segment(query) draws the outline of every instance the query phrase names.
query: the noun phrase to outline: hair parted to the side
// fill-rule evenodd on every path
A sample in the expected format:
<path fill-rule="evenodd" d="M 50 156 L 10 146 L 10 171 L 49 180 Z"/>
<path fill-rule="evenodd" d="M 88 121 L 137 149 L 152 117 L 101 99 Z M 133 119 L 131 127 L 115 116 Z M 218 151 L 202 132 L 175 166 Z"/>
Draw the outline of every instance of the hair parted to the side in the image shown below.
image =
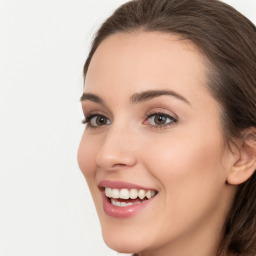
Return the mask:
<path fill-rule="evenodd" d="M 147 31 L 155 31 L 179 35 L 181 39 L 187 39 L 194 43 L 197 47 L 209 61 L 208 87 L 215 99 L 219 102 L 222 109 L 222 117 L 223 133 L 228 143 L 232 142 L 232 138 L 239 137 L 244 129 L 256 126 L 256 30 L 255 25 L 232 7 L 217 0 L 133 0 L 123 5 L 115 11 L 113 15 L 104 22 L 98 31 L 92 44 L 91 50 L 84 66 L 84 75 L 85 79 L 92 56 L 104 39 L 111 35 L 118 33 L 132 33 L 140 30 Z M 229 253 L 246 256 L 256 256 L 256 172 L 251 178 L 239 186 L 238 190 L 224 227 L 218 255 L 223 256 Z"/>

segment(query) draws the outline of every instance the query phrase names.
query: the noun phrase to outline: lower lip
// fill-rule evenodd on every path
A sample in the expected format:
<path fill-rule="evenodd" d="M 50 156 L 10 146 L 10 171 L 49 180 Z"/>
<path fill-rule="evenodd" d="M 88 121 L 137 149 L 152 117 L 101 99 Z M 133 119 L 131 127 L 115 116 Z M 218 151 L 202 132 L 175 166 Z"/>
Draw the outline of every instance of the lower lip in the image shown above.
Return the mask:
<path fill-rule="evenodd" d="M 112 217 L 119 218 L 126 218 L 131 217 L 137 214 L 143 210 L 145 208 L 151 204 L 155 197 L 153 197 L 141 203 L 128 206 L 124 207 L 119 207 L 111 204 L 105 194 L 106 193 L 102 193 L 103 199 L 103 207 L 106 214 Z"/>

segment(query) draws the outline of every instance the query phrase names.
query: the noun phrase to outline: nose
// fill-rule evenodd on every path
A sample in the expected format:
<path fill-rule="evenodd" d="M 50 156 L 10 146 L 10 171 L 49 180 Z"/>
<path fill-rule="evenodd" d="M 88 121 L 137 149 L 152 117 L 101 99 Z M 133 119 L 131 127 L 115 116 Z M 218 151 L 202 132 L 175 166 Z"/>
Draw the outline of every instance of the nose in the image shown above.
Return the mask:
<path fill-rule="evenodd" d="M 134 166 L 137 162 L 136 152 L 135 148 L 136 146 L 134 143 L 134 137 L 132 134 L 131 130 L 123 129 L 116 127 L 110 127 L 104 136 L 102 144 L 96 156 L 96 163 L 99 168 L 106 170 L 113 170 L 128 167 Z"/>

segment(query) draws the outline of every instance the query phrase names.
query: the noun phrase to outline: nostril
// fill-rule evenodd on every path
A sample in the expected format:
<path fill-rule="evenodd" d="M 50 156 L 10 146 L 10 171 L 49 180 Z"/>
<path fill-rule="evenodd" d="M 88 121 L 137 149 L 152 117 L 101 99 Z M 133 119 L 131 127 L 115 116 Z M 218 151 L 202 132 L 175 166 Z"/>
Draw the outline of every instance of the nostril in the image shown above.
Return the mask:
<path fill-rule="evenodd" d="M 127 165 L 125 164 L 114 164 L 113 168 L 114 167 L 125 167 Z"/>

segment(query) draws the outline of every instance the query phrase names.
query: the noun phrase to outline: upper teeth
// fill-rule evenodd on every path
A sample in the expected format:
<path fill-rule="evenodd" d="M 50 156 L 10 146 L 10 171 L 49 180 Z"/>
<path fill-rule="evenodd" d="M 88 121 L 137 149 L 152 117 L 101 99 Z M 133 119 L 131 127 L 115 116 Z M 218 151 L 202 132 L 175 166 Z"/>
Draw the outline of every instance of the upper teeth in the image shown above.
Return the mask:
<path fill-rule="evenodd" d="M 144 199 L 146 197 L 149 199 L 154 196 L 155 196 L 156 192 L 157 191 L 152 190 L 134 189 L 129 190 L 127 189 L 106 188 L 105 189 L 105 193 L 107 197 L 112 198 L 116 198 L 127 199 L 131 198 L 132 199 L 136 199 L 138 196 L 140 199 Z"/>

